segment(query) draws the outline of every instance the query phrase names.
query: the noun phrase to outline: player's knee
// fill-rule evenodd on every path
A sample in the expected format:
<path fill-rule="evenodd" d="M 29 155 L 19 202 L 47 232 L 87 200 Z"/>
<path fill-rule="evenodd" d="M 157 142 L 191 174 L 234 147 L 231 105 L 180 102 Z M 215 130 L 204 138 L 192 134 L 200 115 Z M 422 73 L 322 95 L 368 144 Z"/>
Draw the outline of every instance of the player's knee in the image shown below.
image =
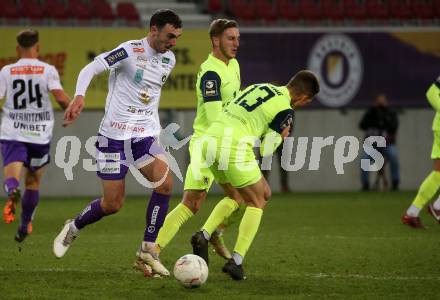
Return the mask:
<path fill-rule="evenodd" d="M 102 201 L 101 205 L 103 212 L 107 215 L 113 214 L 118 212 L 123 206 L 124 198 L 122 197 L 115 197 L 111 199 L 108 199 L 104 198 L 104 201 Z"/>
<path fill-rule="evenodd" d="M 172 178 L 171 176 L 167 176 L 167 177 L 161 185 L 154 189 L 155 192 L 166 195 L 170 195 L 172 192 L 172 187 L 173 183 Z"/>
<path fill-rule="evenodd" d="M 264 197 L 265 201 L 268 201 L 272 195 L 272 193 L 271 189 L 267 184 L 264 189 Z"/>
<path fill-rule="evenodd" d="M 263 198 L 259 198 L 261 199 L 252 199 L 252 201 L 246 201 L 247 206 L 252 207 L 263 209 L 264 208 L 266 204 L 266 200 Z"/>
<path fill-rule="evenodd" d="M 193 214 L 196 214 L 199 210 L 201 206 L 202 200 L 202 198 L 194 197 L 190 199 L 184 199 L 182 202 L 183 204 L 191 210 Z"/>
<path fill-rule="evenodd" d="M 40 182 L 38 181 L 34 182 L 27 182 L 25 183 L 25 187 L 26 189 L 35 190 L 39 190 L 40 186 Z"/>
<path fill-rule="evenodd" d="M 40 185 L 40 179 L 36 176 L 26 176 L 25 181 L 25 185 L 26 189 L 38 189 Z"/>

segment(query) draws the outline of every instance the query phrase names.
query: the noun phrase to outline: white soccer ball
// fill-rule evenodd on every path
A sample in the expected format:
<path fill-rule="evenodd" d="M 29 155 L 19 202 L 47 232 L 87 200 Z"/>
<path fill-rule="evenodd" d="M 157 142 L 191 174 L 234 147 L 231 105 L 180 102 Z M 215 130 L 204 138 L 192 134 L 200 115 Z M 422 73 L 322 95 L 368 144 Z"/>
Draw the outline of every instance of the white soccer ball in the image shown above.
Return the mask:
<path fill-rule="evenodd" d="M 208 275 L 208 267 L 205 261 L 200 257 L 196 255 L 191 254 L 187 254 L 178 259 L 175 264 L 173 274 L 174 272 L 174 276 L 180 284 L 187 288 L 195 288 L 199 287 L 207 281 Z"/>

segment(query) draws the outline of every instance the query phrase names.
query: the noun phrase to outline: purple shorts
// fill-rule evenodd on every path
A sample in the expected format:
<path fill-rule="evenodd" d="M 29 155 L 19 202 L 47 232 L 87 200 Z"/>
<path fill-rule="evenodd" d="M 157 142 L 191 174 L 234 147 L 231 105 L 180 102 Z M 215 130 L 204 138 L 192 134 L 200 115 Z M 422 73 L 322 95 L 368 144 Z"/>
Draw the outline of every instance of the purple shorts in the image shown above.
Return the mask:
<path fill-rule="evenodd" d="M 97 161 L 98 167 L 97 176 L 104 180 L 119 180 L 125 178 L 125 177 L 131 164 L 138 169 L 145 165 L 155 157 L 160 154 L 164 154 L 165 152 L 163 148 L 153 137 L 137 138 L 132 138 L 128 140 L 115 140 L 98 134 L 98 140 L 95 145 L 97 150 Z"/>
<path fill-rule="evenodd" d="M 23 162 L 25 167 L 33 172 L 41 168 L 46 165 L 50 162 L 50 157 L 49 153 L 50 149 L 50 144 L 39 144 L 23 142 L 19 141 L 7 140 L 0 140 L 1 151 L 3 160 L 3 165 L 6 166 L 13 162 Z"/>

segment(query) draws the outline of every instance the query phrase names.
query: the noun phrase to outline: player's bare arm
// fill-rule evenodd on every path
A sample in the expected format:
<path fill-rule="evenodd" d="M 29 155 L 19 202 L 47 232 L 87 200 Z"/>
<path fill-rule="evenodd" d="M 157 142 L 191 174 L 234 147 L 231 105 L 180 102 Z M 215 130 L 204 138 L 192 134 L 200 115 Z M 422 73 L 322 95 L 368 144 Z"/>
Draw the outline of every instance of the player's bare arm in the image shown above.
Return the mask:
<path fill-rule="evenodd" d="M 56 89 L 55 90 L 51 90 L 52 95 L 54 96 L 56 101 L 63 110 L 66 110 L 69 105 L 71 99 L 70 98 L 64 91 L 65 90 Z"/>

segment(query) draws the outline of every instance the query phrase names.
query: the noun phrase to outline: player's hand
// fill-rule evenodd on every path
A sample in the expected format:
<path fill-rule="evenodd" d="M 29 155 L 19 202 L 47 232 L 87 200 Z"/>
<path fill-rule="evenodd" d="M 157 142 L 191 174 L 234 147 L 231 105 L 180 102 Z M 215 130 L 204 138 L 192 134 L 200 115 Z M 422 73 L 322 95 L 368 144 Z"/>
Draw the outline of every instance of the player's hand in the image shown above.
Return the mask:
<path fill-rule="evenodd" d="M 285 127 L 281 133 L 281 137 L 284 139 L 290 135 L 290 131 L 292 126 L 291 123 L 289 126 Z"/>
<path fill-rule="evenodd" d="M 71 124 L 77 119 L 84 107 L 84 96 L 77 95 L 79 96 L 75 96 L 74 100 L 69 103 L 69 105 L 65 111 L 64 116 L 64 120 L 63 127 L 67 127 Z"/>

